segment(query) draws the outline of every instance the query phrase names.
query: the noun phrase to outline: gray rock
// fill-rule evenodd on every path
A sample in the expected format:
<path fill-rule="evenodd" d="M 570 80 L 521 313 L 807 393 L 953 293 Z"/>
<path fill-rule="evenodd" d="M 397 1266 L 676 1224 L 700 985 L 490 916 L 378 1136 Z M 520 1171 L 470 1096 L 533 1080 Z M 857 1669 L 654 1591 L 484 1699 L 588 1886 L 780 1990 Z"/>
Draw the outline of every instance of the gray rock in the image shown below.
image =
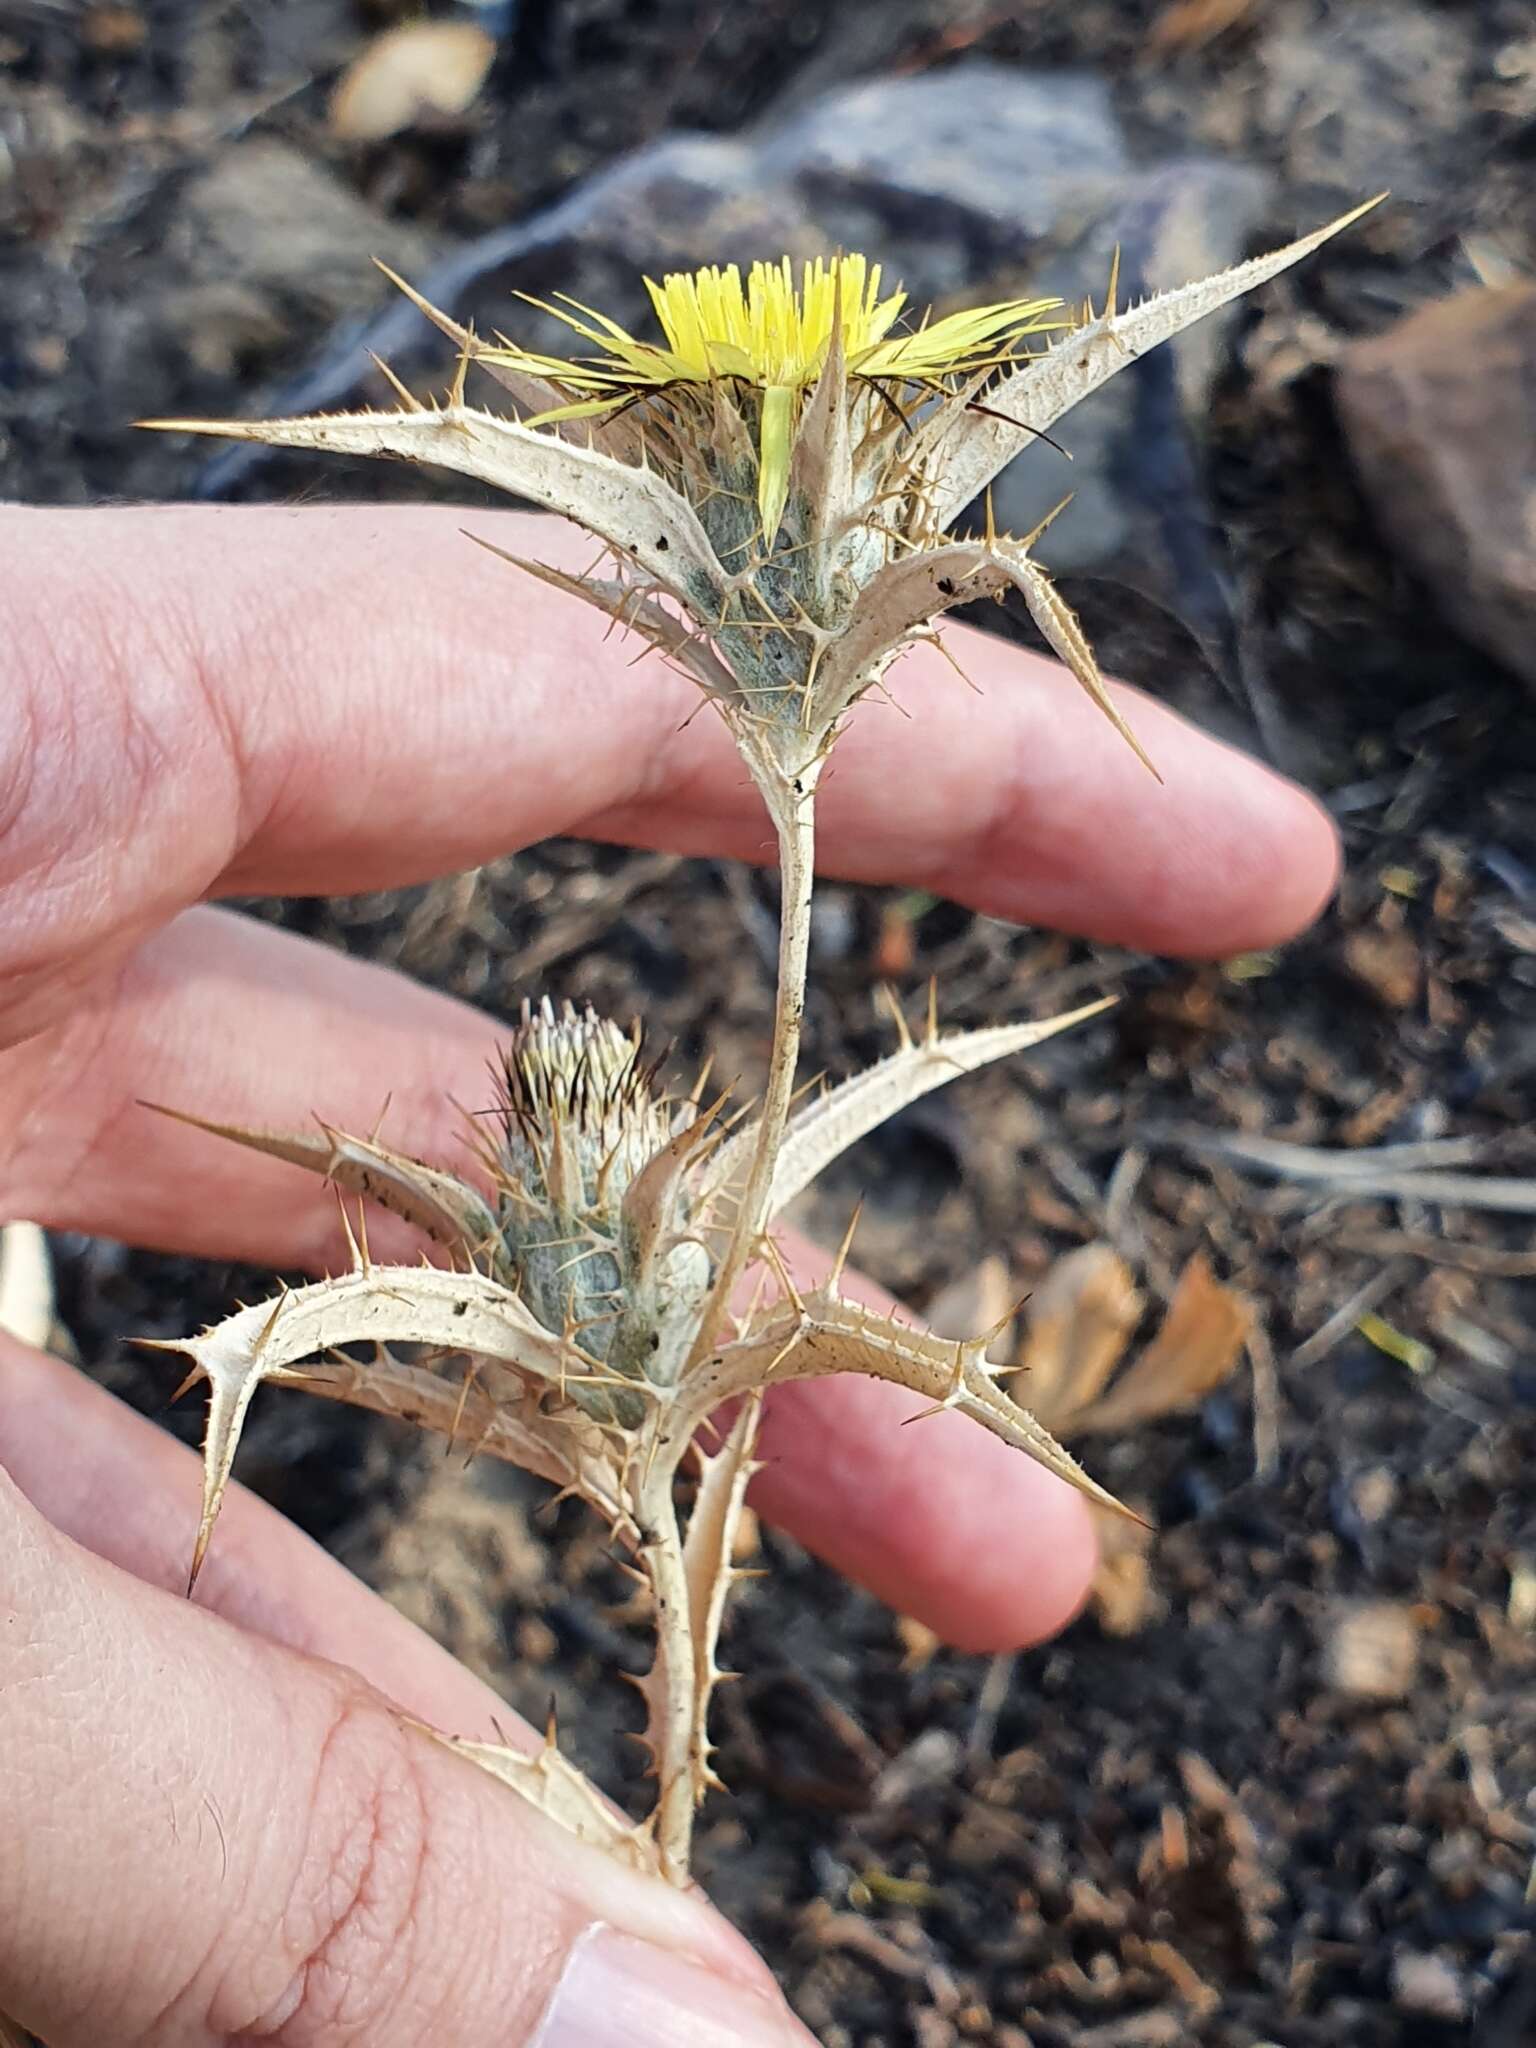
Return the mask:
<path fill-rule="evenodd" d="M 1392 1959 L 1392 2002 L 1399 2011 L 1450 2023 L 1465 2021 L 1470 2009 L 1468 1987 L 1463 1974 L 1444 1956 L 1435 1952 L 1399 1951 Z"/>
<path fill-rule="evenodd" d="M 422 261 L 428 245 L 419 230 L 405 228 L 374 209 L 331 171 L 282 141 L 263 137 L 244 140 L 219 153 L 209 169 L 190 180 L 183 194 L 172 232 L 198 248 L 197 284 L 225 282 L 303 310 L 307 318 L 331 320 L 346 316 L 375 295 L 377 275 L 373 260 L 377 255 L 407 264 Z"/>
<path fill-rule="evenodd" d="M 1383 532 L 1431 588 L 1444 615 L 1469 639 L 1536 687 L 1536 283 L 1524 282 L 1495 289 L 1474 288 L 1423 308 L 1378 337 L 1351 344 L 1337 367 L 1336 401 L 1351 457 Z"/>
<path fill-rule="evenodd" d="M 1477 9 L 1435 10 L 1394 0 L 1373 0 L 1369 6 L 1328 7 L 1322 21 L 1302 10 L 1264 39 L 1264 132 L 1285 138 L 1287 175 L 1293 183 L 1343 196 L 1351 203 L 1389 187 L 1396 207 L 1438 201 L 1478 112 L 1473 73 L 1477 57 Z"/>
<path fill-rule="evenodd" d="M 1219 660 L 1230 621 L 1224 547 L 1204 485 L 1202 439 L 1210 397 L 1242 309 L 1239 303 L 1196 325 L 1172 343 L 1145 356 L 1066 417 L 1057 435 L 1071 462 L 1045 444 L 1022 453 L 993 486 L 997 521 L 1015 533 L 1030 532 L 1070 491 L 1072 500 L 1039 543 L 1040 558 L 1057 574 L 1095 574 L 1126 583 L 1173 611 Z M 1260 170 L 1207 158 L 1186 158 L 1128 180 L 1114 209 L 1103 214 L 1039 271 L 1040 288 L 1075 304 L 1090 296 L 1102 305 L 1116 247 L 1120 252 L 1120 297 L 1125 303 L 1238 262 L 1263 219 L 1273 184 Z"/>
<path fill-rule="evenodd" d="M 858 248 L 879 256 L 921 302 L 972 289 L 1000 269 L 1038 261 L 1121 201 L 1131 174 L 1124 142 L 1105 83 L 1086 74 L 1032 74 L 979 59 L 934 74 L 874 81 L 829 94 L 762 143 L 757 164 L 762 182 L 793 186 L 829 247 Z"/>

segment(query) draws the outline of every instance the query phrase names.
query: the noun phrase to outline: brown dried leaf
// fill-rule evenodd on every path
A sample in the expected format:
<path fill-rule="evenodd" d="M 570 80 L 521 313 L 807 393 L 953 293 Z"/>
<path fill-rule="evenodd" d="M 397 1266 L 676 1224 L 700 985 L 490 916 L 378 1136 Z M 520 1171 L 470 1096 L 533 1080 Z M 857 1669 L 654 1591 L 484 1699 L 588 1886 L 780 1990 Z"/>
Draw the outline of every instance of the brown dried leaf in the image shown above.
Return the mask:
<path fill-rule="evenodd" d="M 941 1638 L 931 1629 L 921 1622 L 906 1616 L 898 1616 L 895 1623 L 895 1630 L 903 1650 L 901 1669 L 908 1674 L 925 1670 L 942 1646 Z"/>
<path fill-rule="evenodd" d="M 1070 1433 L 1080 1425 L 1080 1414 L 1096 1400 L 1121 1359 L 1144 1306 L 1124 1261 L 1106 1244 L 1094 1243 L 1060 1257 L 1030 1299 L 1021 1362 L 1028 1375 L 1016 1384 L 1032 1411 L 1053 1433 Z"/>
<path fill-rule="evenodd" d="M 1072 1419 L 1072 1433 L 1121 1431 L 1192 1408 L 1232 1374 L 1253 1320 L 1253 1306 L 1244 1296 L 1216 1281 L 1204 1256 L 1197 1254 L 1186 1265 L 1163 1323 L 1154 1340 L 1107 1394 Z"/>
<path fill-rule="evenodd" d="M 1254 10 L 1255 0 L 1169 0 L 1152 25 L 1147 38 L 1147 49 L 1151 55 L 1163 57 L 1199 50 L 1241 22 Z"/>
<path fill-rule="evenodd" d="M 934 1297 L 924 1316 L 931 1334 L 952 1341 L 970 1341 L 978 1331 L 998 1329 L 998 1338 L 988 1346 L 988 1358 L 1000 1362 L 1012 1356 L 1010 1331 L 1001 1327 L 1017 1303 L 1007 1266 L 1002 1259 L 994 1255 L 983 1259 L 973 1270 L 949 1284 Z"/>
<path fill-rule="evenodd" d="M 1122 1637 L 1133 1635 L 1161 1616 L 1166 1604 L 1153 1583 L 1150 1555 L 1154 1529 L 1125 1519 L 1095 1513 L 1094 1520 L 1100 1555 L 1090 1593 L 1091 1608 L 1106 1634 Z"/>

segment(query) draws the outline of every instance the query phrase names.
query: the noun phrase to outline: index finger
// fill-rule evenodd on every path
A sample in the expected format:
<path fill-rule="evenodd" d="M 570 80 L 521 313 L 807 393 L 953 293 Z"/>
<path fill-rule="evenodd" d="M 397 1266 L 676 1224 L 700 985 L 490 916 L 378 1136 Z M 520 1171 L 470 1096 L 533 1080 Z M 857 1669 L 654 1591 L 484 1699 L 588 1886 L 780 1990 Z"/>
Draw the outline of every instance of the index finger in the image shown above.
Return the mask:
<path fill-rule="evenodd" d="M 14 1001 L 84 947 L 100 961 L 200 897 L 247 892 L 337 892 L 402 884 L 468 866 L 554 833 L 577 833 L 687 852 L 766 858 L 769 828 L 728 737 L 689 683 L 573 601 L 468 544 L 453 508 L 159 508 L 0 512 L 0 863 Z M 967 693 L 936 649 L 914 649 L 890 678 L 910 718 L 873 703 L 860 708 L 833 762 L 821 804 L 822 868 L 854 880 L 908 880 L 996 914 L 1155 950 L 1212 956 L 1279 941 L 1309 921 L 1333 884 L 1332 826 L 1305 794 L 1152 702 L 1124 692 L 1126 707 L 1165 780 L 1160 788 L 1055 664 L 957 626 L 947 642 L 982 694 Z M 467 515 L 505 550 L 584 567 L 591 544 L 572 529 L 533 514 Z"/>

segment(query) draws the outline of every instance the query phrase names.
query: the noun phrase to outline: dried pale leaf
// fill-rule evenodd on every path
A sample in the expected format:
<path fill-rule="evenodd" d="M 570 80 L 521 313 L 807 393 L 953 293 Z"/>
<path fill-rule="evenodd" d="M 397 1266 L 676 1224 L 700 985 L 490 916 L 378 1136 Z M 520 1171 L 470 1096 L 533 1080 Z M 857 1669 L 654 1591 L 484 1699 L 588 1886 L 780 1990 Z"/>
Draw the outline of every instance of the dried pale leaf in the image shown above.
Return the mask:
<path fill-rule="evenodd" d="M 1169 0 L 1155 20 L 1147 36 L 1147 50 L 1155 56 L 1171 56 L 1200 49 L 1244 20 L 1255 9 L 1255 0 Z"/>
<path fill-rule="evenodd" d="M 553 385 L 529 373 L 493 359 L 470 330 L 439 309 L 389 267 L 374 258 L 380 271 L 437 329 L 454 342 L 461 354 L 473 361 L 498 383 L 524 412 L 535 416 L 560 406 L 563 394 Z M 563 438 L 567 430 L 553 424 L 548 430 Z"/>
<path fill-rule="evenodd" d="M 342 73 L 330 100 L 329 121 L 333 132 L 348 142 L 381 140 L 433 117 L 454 117 L 466 112 L 479 94 L 495 55 L 496 41 L 485 29 L 472 22 L 417 20 L 389 29 L 374 38 Z"/>
<path fill-rule="evenodd" d="M 478 544 L 544 583 L 593 605 L 625 630 L 637 633 L 668 658 L 683 667 L 708 695 L 727 702 L 740 690 L 737 680 L 696 625 L 686 622 L 631 587 L 615 579 L 574 576 L 549 565 L 513 555 L 476 535 L 470 535 Z"/>
<path fill-rule="evenodd" d="M 967 1416 L 1066 1481 L 1099 1507 L 1124 1516 L 1132 1513 L 1086 1473 L 1035 1417 L 1001 1391 L 982 1357 L 986 1335 L 969 1343 L 945 1341 L 827 1291 L 816 1291 L 790 1313 L 776 1313 L 736 1342 L 725 1346 L 683 1386 L 688 1398 L 668 1421 L 668 1429 L 691 1432 L 724 1401 L 783 1381 L 855 1373 L 905 1386 L 931 1403 L 930 1414 L 952 1409 Z"/>
<path fill-rule="evenodd" d="M 1094 1243 L 1061 1256 L 1031 1295 L 1026 1308 L 1026 1334 L 1018 1359 L 1024 1371 L 1015 1384 L 1036 1415 L 1055 1432 L 1070 1437 L 1083 1410 L 1095 1402 L 1120 1362 L 1144 1307 L 1126 1264 L 1108 1244 Z"/>
<path fill-rule="evenodd" d="M 1208 314 L 1261 285 L 1305 258 L 1380 203 L 1377 197 L 1289 245 L 1212 276 L 1169 290 L 1121 313 L 1111 306 L 1017 369 L 986 392 L 986 414 L 944 409 L 921 431 L 914 458 L 934 480 L 934 519 L 939 528 L 948 525 L 986 486 L 1013 457 L 1113 375 Z"/>
<path fill-rule="evenodd" d="M 1112 700 L 1090 645 L 1076 615 L 1038 565 L 1020 550 L 1007 553 L 1013 564 L 1015 583 L 1022 593 L 1033 620 L 1051 648 L 1157 781 L 1162 777 Z"/>
<path fill-rule="evenodd" d="M 988 1347 L 987 1356 L 991 1362 L 1001 1362 L 1010 1356 L 1009 1333 L 1003 1326 L 1017 1305 L 1018 1295 L 1012 1286 L 1008 1267 L 1002 1259 L 993 1255 L 984 1258 L 972 1271 L 946 1286 L 926 1307 L 925 1320 L 932 1335 L 949 1340 L 967 1338 L 982 1330 L 997 1330 L 998 1336 Z"/>
<path fill-rule="evenodd" d="M 1090 1605 L 1104 1632 L 1119 1637 L 1134 1635 L 1160 1617 L 1167 1607 L 1152 1578 L 1150 1552 L 1154 1531 L 1148 1526 L 1123 1518 L 1094 1514 L 1100 1557 L 1090 1589 Z"/>
<path fill-rule="evenodd" d="M 318 1174 L 335 1185 L 373 1201 L 447 1247 L 485 1261 L 507 1278 L 511 1269 L 493 1210 L 475 1190 L 450 1174 L 321 1123 L 316 1133 L 279 1132 L 220 1123 L 155 1104 L 144 1105 L 177 1121 Z"/>
<path fill-rule="evenodd" d="M 1153 1341 L 1106 1394 L 1074 1422 L 1074 1430 L 1083 1434 L 1123 1431 L 1194 1407 L 1233 1373 L 1253 1319 L 1253 1307 L 1244 1295 L 1216 1281 L 1204 1256 L 1196 1255 L 1186 1264 L 1164 1322 Z"/>
<path fill-rule="evenodd" d="M 446 468 L 570 518 L 635 561 L 655 584 L 685 605 L 718 607 L 723 572 L 693 508 L 656 473 L 623 465 L 602 452 L 455 402 L 427 410 L 341 414 L 264 421 L 163 419 L 140 421 L 145 428 L 216 436 L 314 452 L 404 459 Z"/>
<path fill-rule="evenodd" d="M 770 1215 L 777 1215 L 853 1143 L 912 1103 L 959 1076 L 1029 1048 L 1113 1006 L 1110 997 L 1048 1020 L 983 1028 L 911 1044 L 804 1106 L 790 1121 L 775 1166 Z M 755 1137 L 755 1125 L 749 1125 L 720 1150 L 712 1185 L 724 1190 L 745 1176 Z"/>
<path fill-rule="evenodd" d="M 881 570 L 864 588 L 854 620 L 829 649 L 817 674 L 813 722 L 819 727 L 832 724 L 882 672 L 894 650 L 905 643 L 919 627 L 950 608 L 1015 589 L 1022 594 L 1036 625 L 1094 702 L 1154 775 L 1156 771 L 1109 694 L 1079 623 L 1023 543 L 1000 535 L 984 539 L 952 541 L 901 557 Z"/>
<path fill-rule="evenodd" d="M 17 1221 L 0 1228 L 0 1329 L 39 1349 L 47 1348 L 54 1329 L 54 1290 L 51 1264 L 46 1237 L 37 1224 Z"/>
<path fill-rule="evenodd" d="M 413 1723 L 443 1746 L 496 1778 L 573 1835 L 645 1875 L 661 1876 L 661 1860 L 651 1829 L 628 1823 L 550 1742 L 534 1753 L 452 1737 L 419 1723 Z"/>
<path fill-rule="evenodd" d="M 412 1344 L 497 1361 L 538 1384 L 565 1389 L 587 1374 L 603 1377 L 590 1360 L 543 1328 L 508 1290 L 477 1272 L 459 1273 L 426 1267 L 371 1267 L 279 1295 L 272 1301 L 247 1307 L 193 1338 L 151 1347 L 184 1354 L 211 1388 L 204 1448 L 204 1502 L 191 1573 L 194 1583 L 207 1552 L 253 1393 L 263 1380 L 289 1380 L 366 1405 L 358 1390 L 369 1385 L 370 1369 L 348 1360 L 329 1372 L 301 1370 L 303 1362 L 351 1345 Z M 411 1414 L 426 1427 L 441 1427 L 444 1408 L 459 1414 L 458 1392 L 445 1382 L 429 1382 L 440 1390 L 439 1411 Z M 418 1372 L 411 1383 L 425 1401 L 429 1376 Z"/>
<path fill-rule="evenodd" d="M 708 1717 L 713 1692 L 721 1675 L 715 1656 L 733 1574 L 732 1559 L 747 1487 L 755 1467 L 751 1459 L 760 1421 L 761 1395 L 756 1393 L 744 1402 L 723 1447 L 711 1457 L 696 1448 L 701 1468 L 698 1487 L 687 1525 L 683 1552 L 693 1656 L 692 1764 L 695 1803 L 701 1802 L 708 1787 L 719 1782 L 711 1768 Z"/>

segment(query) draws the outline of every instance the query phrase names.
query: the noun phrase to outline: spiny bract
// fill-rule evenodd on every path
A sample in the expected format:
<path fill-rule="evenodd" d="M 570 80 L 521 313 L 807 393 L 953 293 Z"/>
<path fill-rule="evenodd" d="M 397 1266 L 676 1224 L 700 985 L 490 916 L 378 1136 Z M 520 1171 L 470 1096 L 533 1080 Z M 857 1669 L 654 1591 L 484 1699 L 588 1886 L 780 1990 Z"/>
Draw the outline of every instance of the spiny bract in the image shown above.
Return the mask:
<path fill-rule="evenodd" d="M 693 1340 L 712 1265 L 702 1241 L 688 1232 L 692 1206 L 686 1173 L 665 1171 L 669 1146 L 709 1126 L 686 1109 L 680 1121 L 654 1091 L 655 1074 L 642 1059 L 640 1034 L 566 1005 L 557 1013 L 547 998 L 535 1009 L 525 1003 L 522 1021 L 504 1055 L 501 1078 L 501 1141 L 495 1166 L 501 1236 L 529 1307 L 542 1323 L 579 1341 L 582 1352 L 624 1378 L 674 1382 Z M 614 1393 L 598 1403 L 634 1426 L 645 1412 L 634 1397 Z M 677 1148 L 679 1167 L 688 1154 L 686 1144 Z"/>

